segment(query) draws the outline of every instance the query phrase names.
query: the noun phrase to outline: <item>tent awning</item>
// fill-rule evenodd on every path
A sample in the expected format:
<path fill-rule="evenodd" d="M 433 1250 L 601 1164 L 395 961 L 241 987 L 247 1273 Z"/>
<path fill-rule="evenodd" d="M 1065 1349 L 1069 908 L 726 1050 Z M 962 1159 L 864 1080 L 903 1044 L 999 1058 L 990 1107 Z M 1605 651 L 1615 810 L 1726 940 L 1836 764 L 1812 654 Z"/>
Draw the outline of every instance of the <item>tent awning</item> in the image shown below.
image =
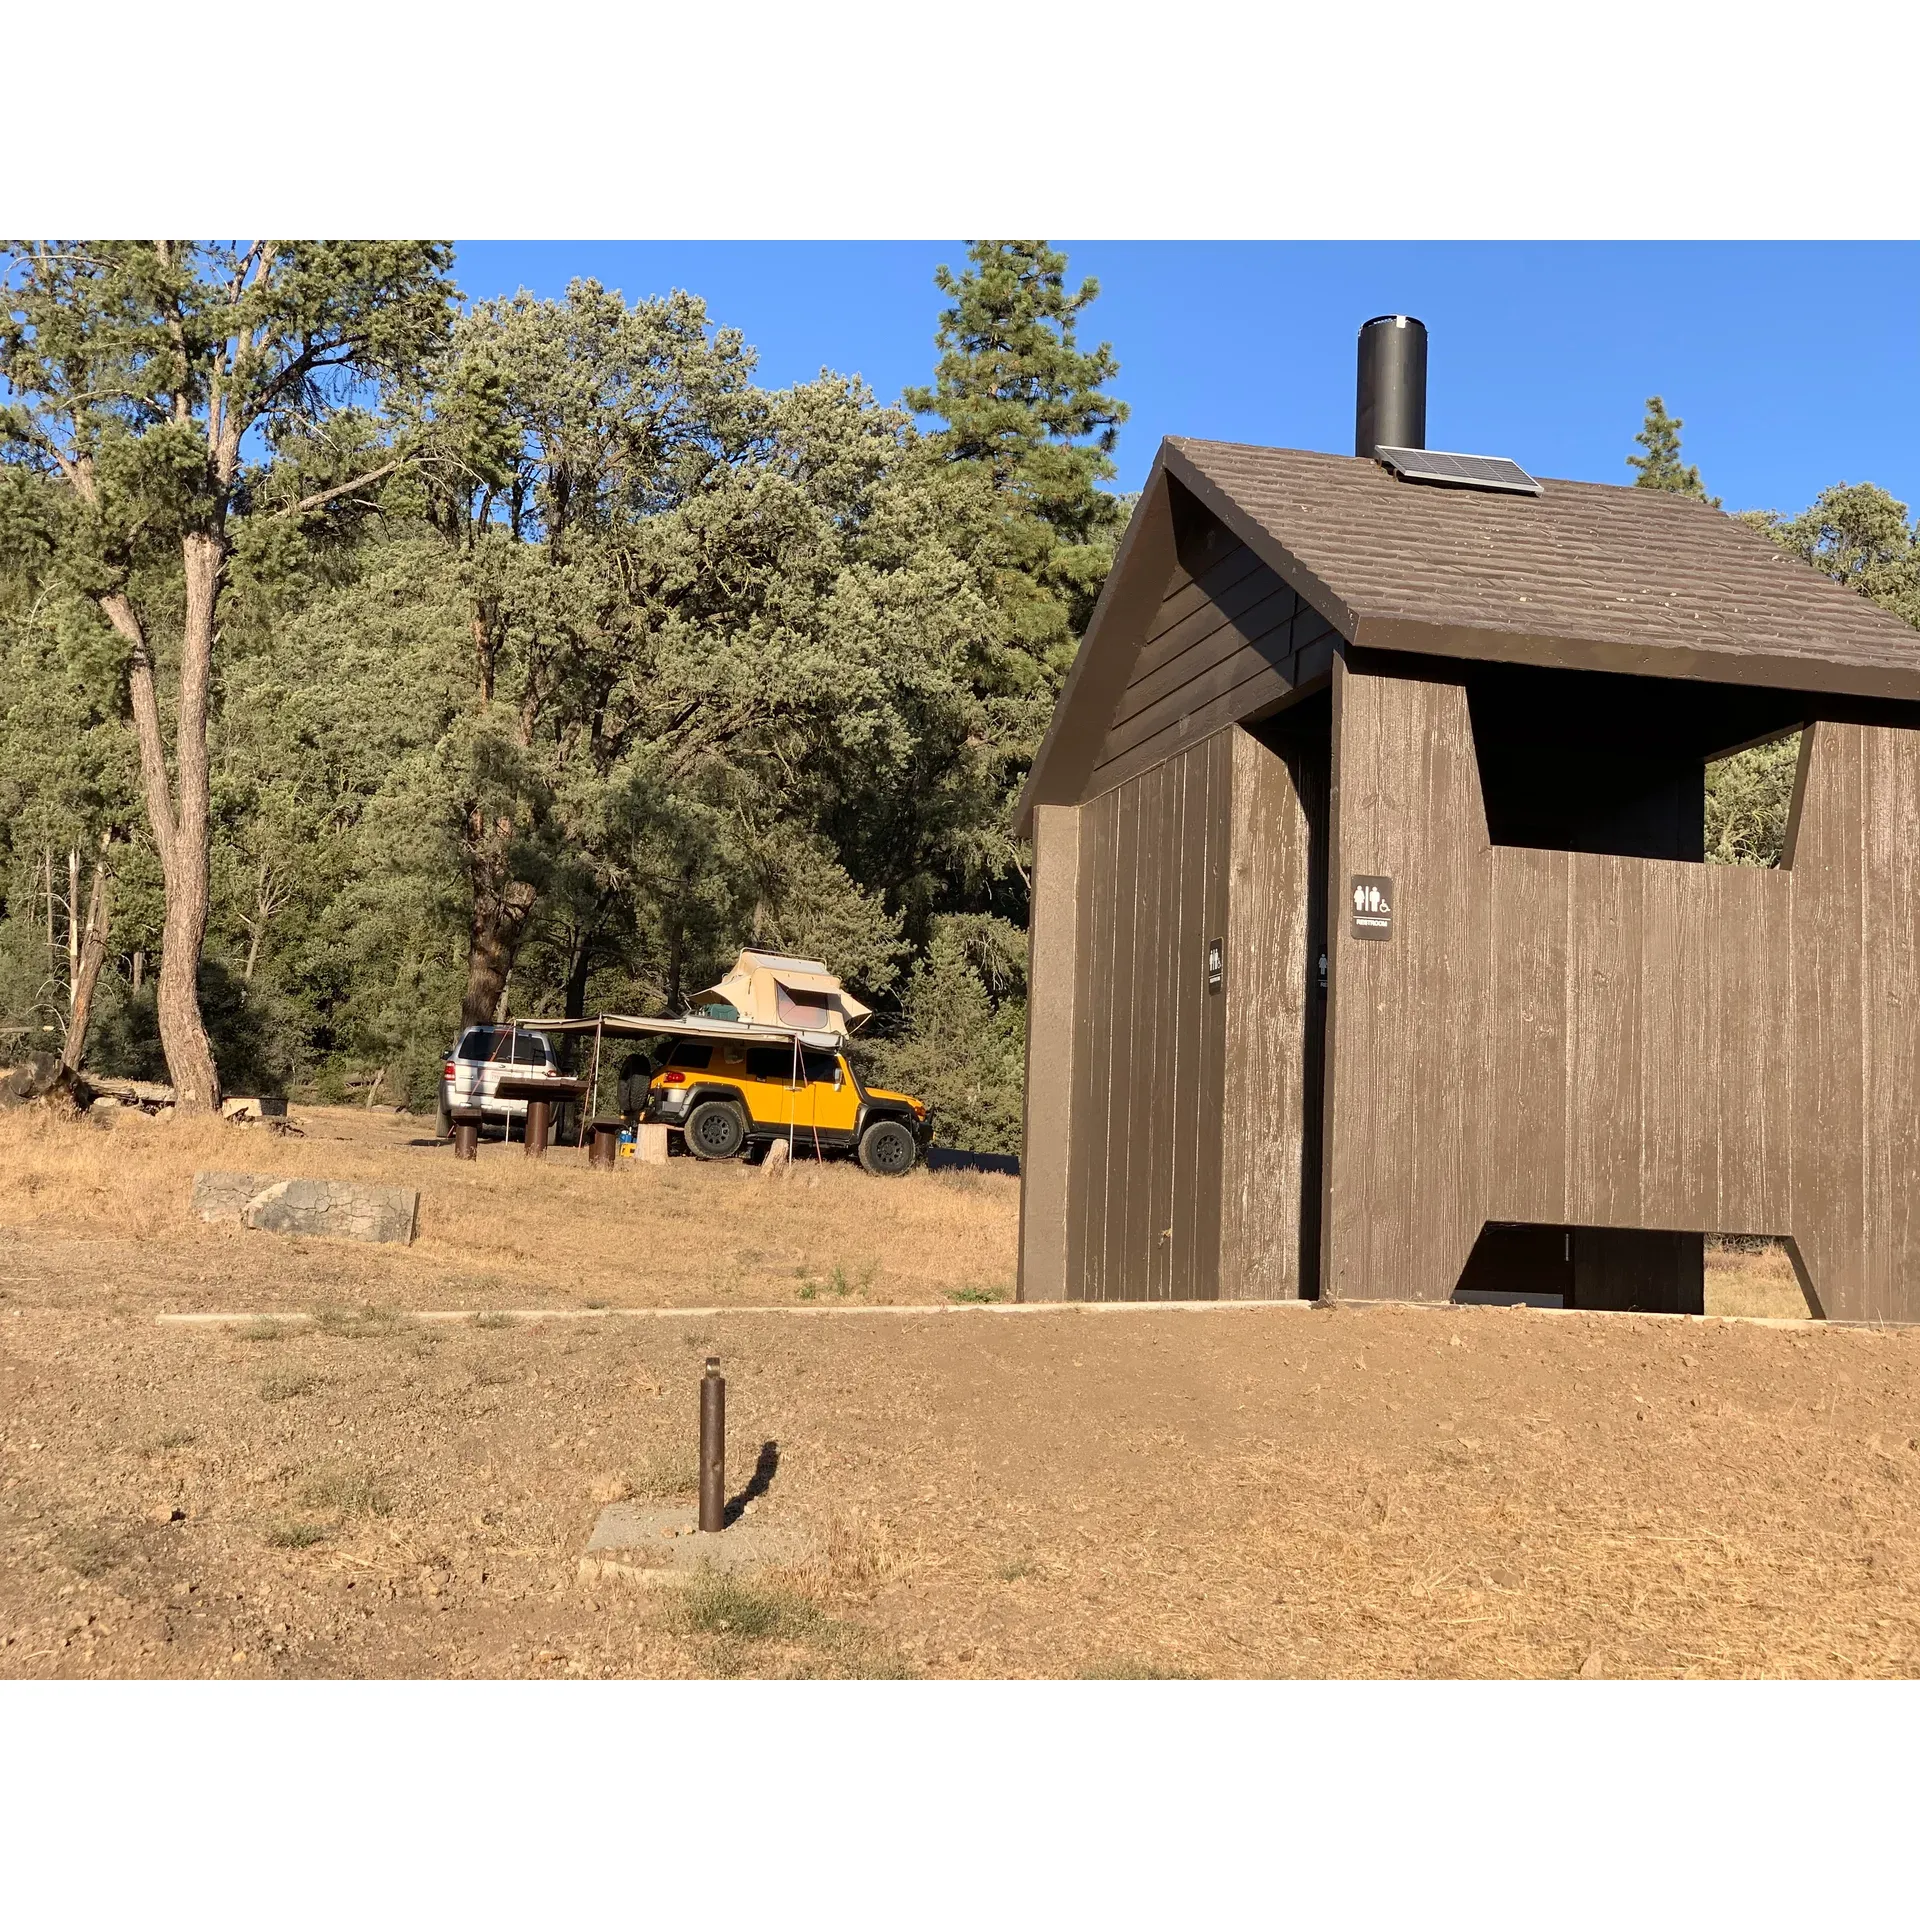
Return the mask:
<path fill-rule="evenodd" d="M 814 1050 L 841 1051 L 845 1037 L 832 1031 L 806 1031 L 751 1022 L 697 1017 L 659 1017 L 606 1014 L 584 1018 L 544 1017 L 517 1019 L 508 1024 L 523 1030 L 547 1033 L 668 1034 L 708 1041 L 746 1040 L 758 1043 L 799 1044 Z"/>

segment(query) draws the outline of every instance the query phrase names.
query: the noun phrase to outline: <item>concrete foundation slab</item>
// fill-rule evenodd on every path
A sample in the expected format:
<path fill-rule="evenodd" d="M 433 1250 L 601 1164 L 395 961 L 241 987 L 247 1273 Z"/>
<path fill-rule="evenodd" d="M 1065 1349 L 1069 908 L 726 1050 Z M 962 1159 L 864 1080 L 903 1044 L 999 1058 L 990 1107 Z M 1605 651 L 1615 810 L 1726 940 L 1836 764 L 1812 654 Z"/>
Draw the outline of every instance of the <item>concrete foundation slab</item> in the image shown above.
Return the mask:
<path fill-rule="evenodd" d="M 418 1190 L 369 1186 L 357 1183 L 299 1178 L 290 1179 L 221 1170 L 195 1174 L 192 1208 L 201 1220 L 290 1234 L 347 1238 L 361 1241 L 409 1244 L 414 1236 L 418 1205 Z"/>
<path fill-rule="evenodd" d="M 695 1506 L 651 1506 L 624 1501 L 603 1507 L 578 1568 L 581 1580 L 627 1579 L 653 1585 L 689 1582 L 702 1573 L 726 1573 L 773 1566 L 790 1566 L 805 1558 L 808 1544 L 799 1534 L 757 1519 L 750 1511 L 717 1534 L 701 1534 Z"/>

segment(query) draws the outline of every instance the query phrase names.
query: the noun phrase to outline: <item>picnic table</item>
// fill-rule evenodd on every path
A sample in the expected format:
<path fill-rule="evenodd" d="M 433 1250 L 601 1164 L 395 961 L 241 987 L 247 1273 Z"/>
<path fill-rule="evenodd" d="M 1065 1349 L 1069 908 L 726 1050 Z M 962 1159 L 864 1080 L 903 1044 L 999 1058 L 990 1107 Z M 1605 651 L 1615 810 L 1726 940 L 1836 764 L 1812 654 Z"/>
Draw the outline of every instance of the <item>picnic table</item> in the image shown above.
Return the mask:
<path fill-rule="evenodd" d="M 584 1080 L 555 1077 L 537 1078 L 502 1078 L 495 1090 L 499 1098 L 525 1100 L 527 1104 L 525 1151 L 528 1157 L 543 1158 L 549 1143 L 552 1113 L 556 1106 L 585 1098 L 589 1088 Z"/>

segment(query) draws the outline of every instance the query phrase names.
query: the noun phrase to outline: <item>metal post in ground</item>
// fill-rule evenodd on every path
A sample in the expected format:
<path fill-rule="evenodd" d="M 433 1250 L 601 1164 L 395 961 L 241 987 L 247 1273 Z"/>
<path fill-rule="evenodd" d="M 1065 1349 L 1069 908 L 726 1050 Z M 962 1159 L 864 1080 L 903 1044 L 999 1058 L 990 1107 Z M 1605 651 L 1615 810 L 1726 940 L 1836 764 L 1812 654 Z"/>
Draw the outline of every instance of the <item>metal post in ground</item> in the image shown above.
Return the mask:
<path fill-rule="evenodd" d="M 717 1357 L 709 1357 L 701 1384 L 700 1413 L 699 1501 L 699 1531 L 718 1534 L 724 1528 L 725 1384 Z"/>

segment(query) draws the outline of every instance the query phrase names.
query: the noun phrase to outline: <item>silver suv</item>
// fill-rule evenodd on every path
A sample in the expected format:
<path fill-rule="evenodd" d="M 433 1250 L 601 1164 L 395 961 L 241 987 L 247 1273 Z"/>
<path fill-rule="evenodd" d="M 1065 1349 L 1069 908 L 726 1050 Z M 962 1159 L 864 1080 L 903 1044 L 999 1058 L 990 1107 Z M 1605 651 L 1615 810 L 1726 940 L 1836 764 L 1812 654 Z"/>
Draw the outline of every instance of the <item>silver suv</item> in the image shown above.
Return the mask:
<path fill-rule="evenodd" d="M 502 1123 L 525 1116 L 527 1103 L 522 1099 L 501 1099 L 495 1091 L 503 1078 L 560 1078 L 552 1049 L 545 1036 L 492 1025 L 465 1028 L 445 1059 L 438 1107 L 437 1136 L 444 1139 L 451 1131 L 451 1111 L 471 1107 Z"/>

